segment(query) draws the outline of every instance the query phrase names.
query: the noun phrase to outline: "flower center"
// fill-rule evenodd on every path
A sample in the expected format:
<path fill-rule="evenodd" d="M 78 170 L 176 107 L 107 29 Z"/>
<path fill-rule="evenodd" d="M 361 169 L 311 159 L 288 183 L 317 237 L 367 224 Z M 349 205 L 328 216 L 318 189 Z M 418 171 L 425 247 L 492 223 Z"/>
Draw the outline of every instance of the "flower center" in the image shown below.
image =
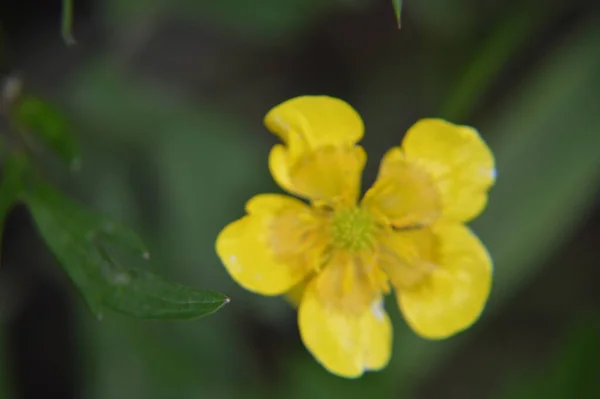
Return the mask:
<path fill-rule="evenodd" d="M 332 219 L 332 241 L 334 246 L 353 251 L 358 251 L 370 248 L 372 247 L 374 235 L 376 230 L 376 226 L 374 218 L 369 212 L 357 207 L 353 207 L 336 210 Z"/>

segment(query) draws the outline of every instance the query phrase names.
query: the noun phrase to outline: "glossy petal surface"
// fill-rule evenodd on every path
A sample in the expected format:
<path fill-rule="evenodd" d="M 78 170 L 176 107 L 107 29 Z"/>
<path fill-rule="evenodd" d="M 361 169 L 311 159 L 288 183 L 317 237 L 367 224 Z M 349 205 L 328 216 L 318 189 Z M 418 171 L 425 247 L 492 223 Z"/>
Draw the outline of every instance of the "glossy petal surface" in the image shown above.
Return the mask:
<path fill-rule="evenodd" d="M 419 255 L 413 258 L 419 268 L 426 264 L 428 274 L 416 284 L 410 287 L 396 286 L 396 293 L 399 305 L 405 318 L 414 331 L 424 337 L 434 339 L 446 338 L 469 327 L 477 320 L 487 300 L 491 288 L 492 274 L 492 263 L 486 249 L 467 227 L 459 224 L 436 224 L 431 229 L 431 241 L 427 242 L 418 239 L 419 244 L 415 246 L 413 242 L 414 253 Z M 411 244 L 405 243 L 401 251 L 406 253 Z"/>
<path fill-rule="evenodd" d="M 455 125 L 439 119 L 423 119 L 412 126 L 408 131 L 402 143 L 401 151 L 393 150 L 384 158 L 381 168 L 381 174 L 390 174 L 387 170 L 396 168 L 396 162 L 407 163 L 420 169 L 428 175 L 440 196 L 442 208 L 442 217 L 449 220 L 465 222 L 474 218 L 483 210 L 487 202 L 487 192 L 494 182 L 496 173 L 493 157 L 489 149 L 476 130 L 470 127 Z"/>
<path fill-rule="evenodd" d="M 341 257 L 334 260 L 316 277 L 308 285 L 300 303 L 298 319 L 301 336 L 305 345 L 317 360 L 332 373 L 346 377 L 358 377 L 368 370 L 377 370 L 386 366 L 391 355 L 392 331 L 390 320 L 383 308 L 381 295 L 377 293 L 367 279 L 358 279 L 357 271 L 350 270 L 356 266 L 349 257 Z"/>
<path fill-rule="evenodd" d="M 366 161 L 366 154 L 360 146 L 348 147 L 336 147 L 332 146 L 322 147 L 317 150 L 305 153 L 296 159 L 290 157 L 286 148 L 281 145 L 275 145 L 270 153 L 269 164 L 271 172 L 275 180 L 282 188 L 291 193 L 315 201 L 333 202 L 343 200 L 350 203 L 356 201 L 360 188 L 361 174 Z"/>
<path fill-rule="evenodd" d="M 250 200 L 246 206 L 248 215 L 226 226 L 218 236 L 216 244 L 217 252 L 230 275 L 242 286 L 249 290 L 266 295 L 278 295 L 287 291 L 302 280 L 314 268 L 318 267 L 323 247 L 327 243 L 322 240 L 319 218 L 315 216 L 310 207 L 299 200 L 281 195 L 266 194 L 257 196 Z"/>
<path fill-rule="evenodd" d="M 442 210 L 442 200 L 438 188 L 428 174 L 418 167 L 406 161 L 403 154 L 399 148 L 393 148 L 383 158 L 377 179 L 373 186 L 368 190 L 362 202 L 363 206 L 375 213 L 384 217 L 388 223 L 395 227 L 404 228 L 409 227 L 426 226 L 432 223 L 440 217 Z"/>
<path fill-rule="evenodd" d="M 269 130 L 280 137 L 289 149 L 292 156 L 297 156 L 299 152 L 315 149 L 326 146 L 351 146 L 357 143 L 363 137 L 364 127 L 361 117 L 352 106 L 342 100 L 327 96 L 300 96 L 286 101 L 270 110 L 265 117 L 264 123 Z"/>

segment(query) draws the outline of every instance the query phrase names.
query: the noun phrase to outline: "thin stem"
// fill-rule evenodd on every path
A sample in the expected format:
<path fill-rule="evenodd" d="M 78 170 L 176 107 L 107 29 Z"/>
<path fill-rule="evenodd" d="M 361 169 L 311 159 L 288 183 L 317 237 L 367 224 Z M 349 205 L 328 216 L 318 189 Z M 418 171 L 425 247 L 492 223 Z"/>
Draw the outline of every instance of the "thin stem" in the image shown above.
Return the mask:
<path fill-rule="evenodd" d="M 77 44 L 72 34 L 73 14 L 73 0 L 63 0 L 62 15 L 62 35 L 65 42 L 67 46 L 71 46 Z"/>

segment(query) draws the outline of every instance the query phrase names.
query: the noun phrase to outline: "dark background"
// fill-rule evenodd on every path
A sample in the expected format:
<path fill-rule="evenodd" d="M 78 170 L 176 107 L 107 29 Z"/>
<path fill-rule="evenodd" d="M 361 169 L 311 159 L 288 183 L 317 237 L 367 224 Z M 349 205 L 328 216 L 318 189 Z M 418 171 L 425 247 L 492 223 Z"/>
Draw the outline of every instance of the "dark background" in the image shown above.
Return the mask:
<path fill-rule="evenodd" d="M 83 164 L 79 173 L 53 173 L 54 181 L 91 208 L 131 224 L 142 234 L 153 254 L 151 269 L 177 281 L 226 293 L 233 302 L 213 316 L 193 322 L 173 323 L 144 322 L 109 313 L 100 321 L 94 319 L 37 234 L 25 208 L 17 207 L 6 221 L 0 275 L 0 389 L 1 398 L 291 398 L 370 397 L 426 399 L 600 398 L 600 3 L 592 0 L 405 0 L 401 30 L 397 30 L 391 3 L 377 0 L 135 0 L 75 1 L 75 47 L 66 47 L 60 36 L 60 0 L 3 0 L 0 11 L 0 67 L 5 76 L 20 74 L 27 90 L 63 109 L 83 147 Z M 472 225 L 495 259 L 495 279 L 491 299 L 480 321 L 472 329 L 444 342 L 420 340 L 405 326 L 392 300 L 387 304 L 395 325 L 394 355 L 388 368 L 355 381 L 336 378 L 321 368 L 300 344 L 293 310 L 283 300 L 250 295 L 232 282 L 214 253 L 214 240 L 221 227 L 242 215 L 244 202 L 258 192 L 278 191 L 267 171 L 267 154 L 276 139 L 262 127 L 262 117 L 274 105 L 299 94 L 328 94 L 346 99 L 363 115 L 367 131 L 363 143 L 371 159 L 365 172 L 366 187 L 372 182 L 381 156 L 418 118 L 436 116 L 478 127 L 497 157 L 498 182 L 491 192 L 489 207 Z"/>

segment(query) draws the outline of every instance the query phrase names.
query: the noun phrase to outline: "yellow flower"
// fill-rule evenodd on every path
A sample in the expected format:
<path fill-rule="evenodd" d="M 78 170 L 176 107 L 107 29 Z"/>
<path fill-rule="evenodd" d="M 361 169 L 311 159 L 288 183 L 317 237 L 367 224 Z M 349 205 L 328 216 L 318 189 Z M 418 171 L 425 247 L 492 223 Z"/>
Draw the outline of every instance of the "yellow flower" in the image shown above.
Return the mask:
<path fill-rule="evenodd" d="M 383 306 L 383 297 L 393 287 L 400 308 L 408 324 L 420 336 L 431 339 L 445 338 L 469 327 L 481 313 L 490 291 L 492 270 L 491 260 L 484 246 L 464 224 L 478 215 L 486 205 L 488 191 L 496 179 L 492 153 L 474 129 L 437 119 L 422 119 L 409 129 L 400 147 L 393 147 L 383 158 L 376 181 L 359 202 L 360 179 L 367 155 L 357 143 L 363 136 L 363 123 L 356 111 L 342 100 L 324 96 L 304 96 L 289 100 L 272 109 L 265 117 L 265 125 L 283 141 L 271 150 L 268 164 L 274 179 L 285 191 L 310 202 L 279 194 L 257 195 L 246 204 L 247 215 L 225 227 L 217 238 L 216 250 L 231 276 L 246 289 L 265 295 L 287 294 L 297 298 L 299 328 L 304 345 L 325 368 L 340 376 L 357 377 L 367 370 L 379 370 L 387 365 L 391 353 L 392 327 Z"/>

